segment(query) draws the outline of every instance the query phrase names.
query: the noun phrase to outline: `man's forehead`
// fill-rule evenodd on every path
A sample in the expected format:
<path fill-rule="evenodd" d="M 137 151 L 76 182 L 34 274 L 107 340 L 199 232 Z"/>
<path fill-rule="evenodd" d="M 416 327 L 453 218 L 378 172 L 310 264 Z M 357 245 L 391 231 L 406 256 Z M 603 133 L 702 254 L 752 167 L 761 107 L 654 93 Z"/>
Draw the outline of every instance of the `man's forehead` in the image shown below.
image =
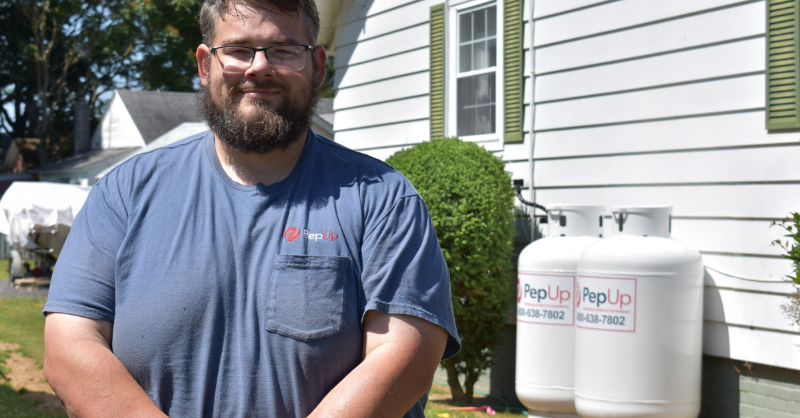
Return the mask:
<path fill-rule="evenodd" d="M 219 29 L 223 26 L 228 26 L 234 29 L 248 29 L 248 22 L 259 24 L 266 21 L 280 28 L 284 31 L 288 30 L 290 36 L 281 36 L 275 37 L 274 41 L 280 43 L 287 41 L 294 43 L 303 43 L 298 39 L 293 38 L 305 38 L 305 24 L 304 20 L 300 18 L 300 13 L 286 12 L 279 9 L 271 5 L 255 5 L 238 3 L 240 4 L 228 4 L 228 10 L 221 15 L 217 16 L 217 36 L 219 33 Z"/>
<path fill-rule="evenodd" d="M 245 3 L 231 2 L 227 5 L 227 9 L 217 19 L 227 22 L 239 21 L 244 25 L 244 20 L 252 18 L 263 18 L 274 21 L 280 20 L 283 21 L 297 21 L 302 24 L 302 19 L 300 19 L 300 13 L 290 12 L 283 11 L 272 5 L 260 5 Z"/>

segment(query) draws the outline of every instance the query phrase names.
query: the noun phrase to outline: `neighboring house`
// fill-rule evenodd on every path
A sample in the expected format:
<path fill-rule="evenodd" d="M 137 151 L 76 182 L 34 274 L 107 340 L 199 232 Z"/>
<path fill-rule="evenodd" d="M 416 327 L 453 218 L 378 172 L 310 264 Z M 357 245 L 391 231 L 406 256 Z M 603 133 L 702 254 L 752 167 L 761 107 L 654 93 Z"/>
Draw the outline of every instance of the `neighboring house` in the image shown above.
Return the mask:
<path fill-rule="evenodd" d="M 183 138 L 174 136 L 184 133 L 188 136 L 198 132 L 197 129 L 205 126 L 198 115 L 195 105 L 196 93 L 172 92 L 137 91 L 119 89 L 115 92 L 92 137 L 89 151 L 65 158 L 53 164 L 34 170 L 45 181 L 62 182 L 86 185 L 92 185 L 104 174 L 123 161 L 140 152 L 156 148 Z M 323 99 L 319 101 L 316 112 L 312 118 L 312 130 L 333 140 L 333 120 L 332 99 Z M 169 133 L 184 123 L 188 124 L 169 135 Z"/>
<path fill-rule="evenodd" d="M 782 280 L 793 268 L 772 243 L 783 231 L 770 223 L 800 209 L 800 146 L 798 0 L 741 1 L 737 0 L 664 1 L 660 0 L 448 0 L 349 0 L 320 2 L 324 14 L 321 40 L 335 56 L 334 132 L 338 143 L 382 159 L 405 147 L 440 136 L 456 136 L 479 143 L 503 159 L 513 179 L 523 179 L 527 198 L 541 203 L 604 204 L 673 204 L 672 237 L 700 250 L 706 266 L 705 280 L 703 416 L 743 415 L 788 416 L 800 409 L 800 329 L 780 311 L 793 287 Z M 513 387 L 513 367 L 504 366 L 504 375 L 491 371 L 492 392 L 506 396 Z M 772 40 L 767 50 L 767 9 Z M 504 346 L 505 358 L 513 357 L 513 347 Z"/>
<path fill-rule="evenodd" d="M 11 137 L 4 134 L 0 134 L 0 174 L 16 174 L 24 172 L 24 160 L 16 141 Z"/>
<path fill-rule="evenodd" d="M 98 174 L 124 160 L 183 122 L 200 122 L 194 107 L 195 93 L 138 91 L 117 89 L 92 136 L 90 150 L 61 160 L 53 164 L 37 169 L 43 181 L 64 182 L 85 185 L 93 185 L 97 180 Z"/>

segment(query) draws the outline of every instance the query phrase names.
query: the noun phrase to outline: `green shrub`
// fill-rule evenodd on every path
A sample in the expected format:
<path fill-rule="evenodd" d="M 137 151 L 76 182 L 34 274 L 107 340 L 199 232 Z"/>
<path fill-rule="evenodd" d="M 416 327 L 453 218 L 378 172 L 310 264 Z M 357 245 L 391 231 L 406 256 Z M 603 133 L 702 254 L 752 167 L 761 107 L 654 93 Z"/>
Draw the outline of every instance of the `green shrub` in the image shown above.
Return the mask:
<path fill-rule="evenodd" d="M 771 245 L 777 245 L 785 251 L 782 257 L 791 260 L 793 269 L 793 274 L 785 277 L 794 284 L 795 292 L 789 296 L 789 301 L 781 307 L 785 314 L 796 324 L 800 325 L 800 213 L 790 213 L 790 217 L 778 222 L 773 222 L 773 225 L 777 225 L 783 228 L 787 232 L 784 236 L 785 240 L 774 240 Z"/>
<path fill-rule="evenodd" d="M 514 193 L 504 162 L 480 146 L 454 138 L 444 138 L 422 143 L 412 148 L 397 152 L 386 161 L 406 176 L 416 188 L 428 207 L 450 275 L 454 312 L 463 348 L 456 356 L 443 362 L 454 400 L 472 402 L 474 384 L 483 370 L 490 366 L 493 348 L 499 343 L 509 299 L 509 283 L 513 282 L 512 241 L 515 231 L 512 221 L 514 202 Z M 466 394 L 462 389 L 458 380 L 459 374 L 464 375 Z"/>

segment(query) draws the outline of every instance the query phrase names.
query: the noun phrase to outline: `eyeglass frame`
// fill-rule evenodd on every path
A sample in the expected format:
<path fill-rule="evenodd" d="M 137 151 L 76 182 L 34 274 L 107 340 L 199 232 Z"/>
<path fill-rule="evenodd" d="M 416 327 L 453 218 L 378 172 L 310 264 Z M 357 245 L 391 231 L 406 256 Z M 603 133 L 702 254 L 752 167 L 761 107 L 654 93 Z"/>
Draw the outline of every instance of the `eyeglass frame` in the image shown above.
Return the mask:
<path fill-rule="evenodd" d="M 231 47 L 248 49 L 253 50 L 253 57 L 250 62 L 250 66 L 241 73 L 248 71 L 251 68 L 256 56 L 258 52 L 263 51 L 266 59 L 270 64 L 270 66 L 274 65 L 270 61 L 267 52 L 269 49 L 281 47 L 294 46 L 300 46 L 305 47 L 305 52 L 312 50 L 316 47 L 308 44 L 284 44 L 280 45 L 276 45 L 268 47 L 253 47 L 234 45 L 227 45 L 212 47 L 210 49 L 210 53 L 216 57 L 221 67 L 222 63 L 217 54 L 217 50 Z M 303 70 L 305 67 L 305 62 L 302 68 L 295 70 L 288 70 L 294 72 Z M 221 70 L 225 72 L 223 67 Z M 239 72 L 234 72 L 234 74 Z"/>

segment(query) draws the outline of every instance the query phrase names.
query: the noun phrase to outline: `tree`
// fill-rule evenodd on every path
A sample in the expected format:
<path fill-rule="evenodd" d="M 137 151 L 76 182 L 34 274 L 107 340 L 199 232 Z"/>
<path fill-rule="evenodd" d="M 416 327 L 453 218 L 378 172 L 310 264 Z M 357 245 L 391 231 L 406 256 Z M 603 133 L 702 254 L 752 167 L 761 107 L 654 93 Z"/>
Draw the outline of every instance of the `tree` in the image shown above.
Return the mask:
<path fill-rule="evenodd" d="M 386 161 L 408 177 L 428 207 L 450 274 L 454 313 L 462 344 L 462 350 L 455 356 L 441 363 L 448 373 L 448 381 L 454 400 L 472 402 L 474 385 L 481 373 L 491 365 L 492 350 L 500 342 L 509 296 L 509 284 L 513 279 L 512 251 L 514 194 L 509 174 L 504 171 L 505 163 L 490 152 L 474 143 L 461 141 L 457 138 L 444 138 L 422 143 L 412 148 L 397 152 Z M 464 375 L 466 393 L 462 390 L 458 375 Z"/>
<path fill-rule="evenodd" d="M 142 42 L 140 50 L 141 58 L 136 66 L 139 75 L 138 80 L 143 88 L 149 90 L 182 91 L 194 91 L 198 83 L 197 76 L 197 62 L 195 56 L 196 47 L 202 43 L 202 37 L 198 22 L 198 17 L 203 1 L 199 0 L 148 0 L 138 2 L 137 7 L 139 28 L 142 32 Z"/>
<path fill-rule="evenodd" d="M 48 152 L 48 145 L 53 145 L 54 139 L 63 142 L 65 136 L 54 130 L 54 126 L 72 123 L 72 104 L 80 97 L 87 98 L 90 104 L 95 104 L 102 93 L 130 79 L 134 72 L 133 55 L 140 35 L 135 24 L 135 3 L 118 0 L 73 0 L 51 1 L 17 0 L 0 2 L 0 100 L 3 108 L 0 114 L 3 128 L 14 136 L 39 138 L 38 155 L 40 164 L 45 164 L 51 156 Z"/>

